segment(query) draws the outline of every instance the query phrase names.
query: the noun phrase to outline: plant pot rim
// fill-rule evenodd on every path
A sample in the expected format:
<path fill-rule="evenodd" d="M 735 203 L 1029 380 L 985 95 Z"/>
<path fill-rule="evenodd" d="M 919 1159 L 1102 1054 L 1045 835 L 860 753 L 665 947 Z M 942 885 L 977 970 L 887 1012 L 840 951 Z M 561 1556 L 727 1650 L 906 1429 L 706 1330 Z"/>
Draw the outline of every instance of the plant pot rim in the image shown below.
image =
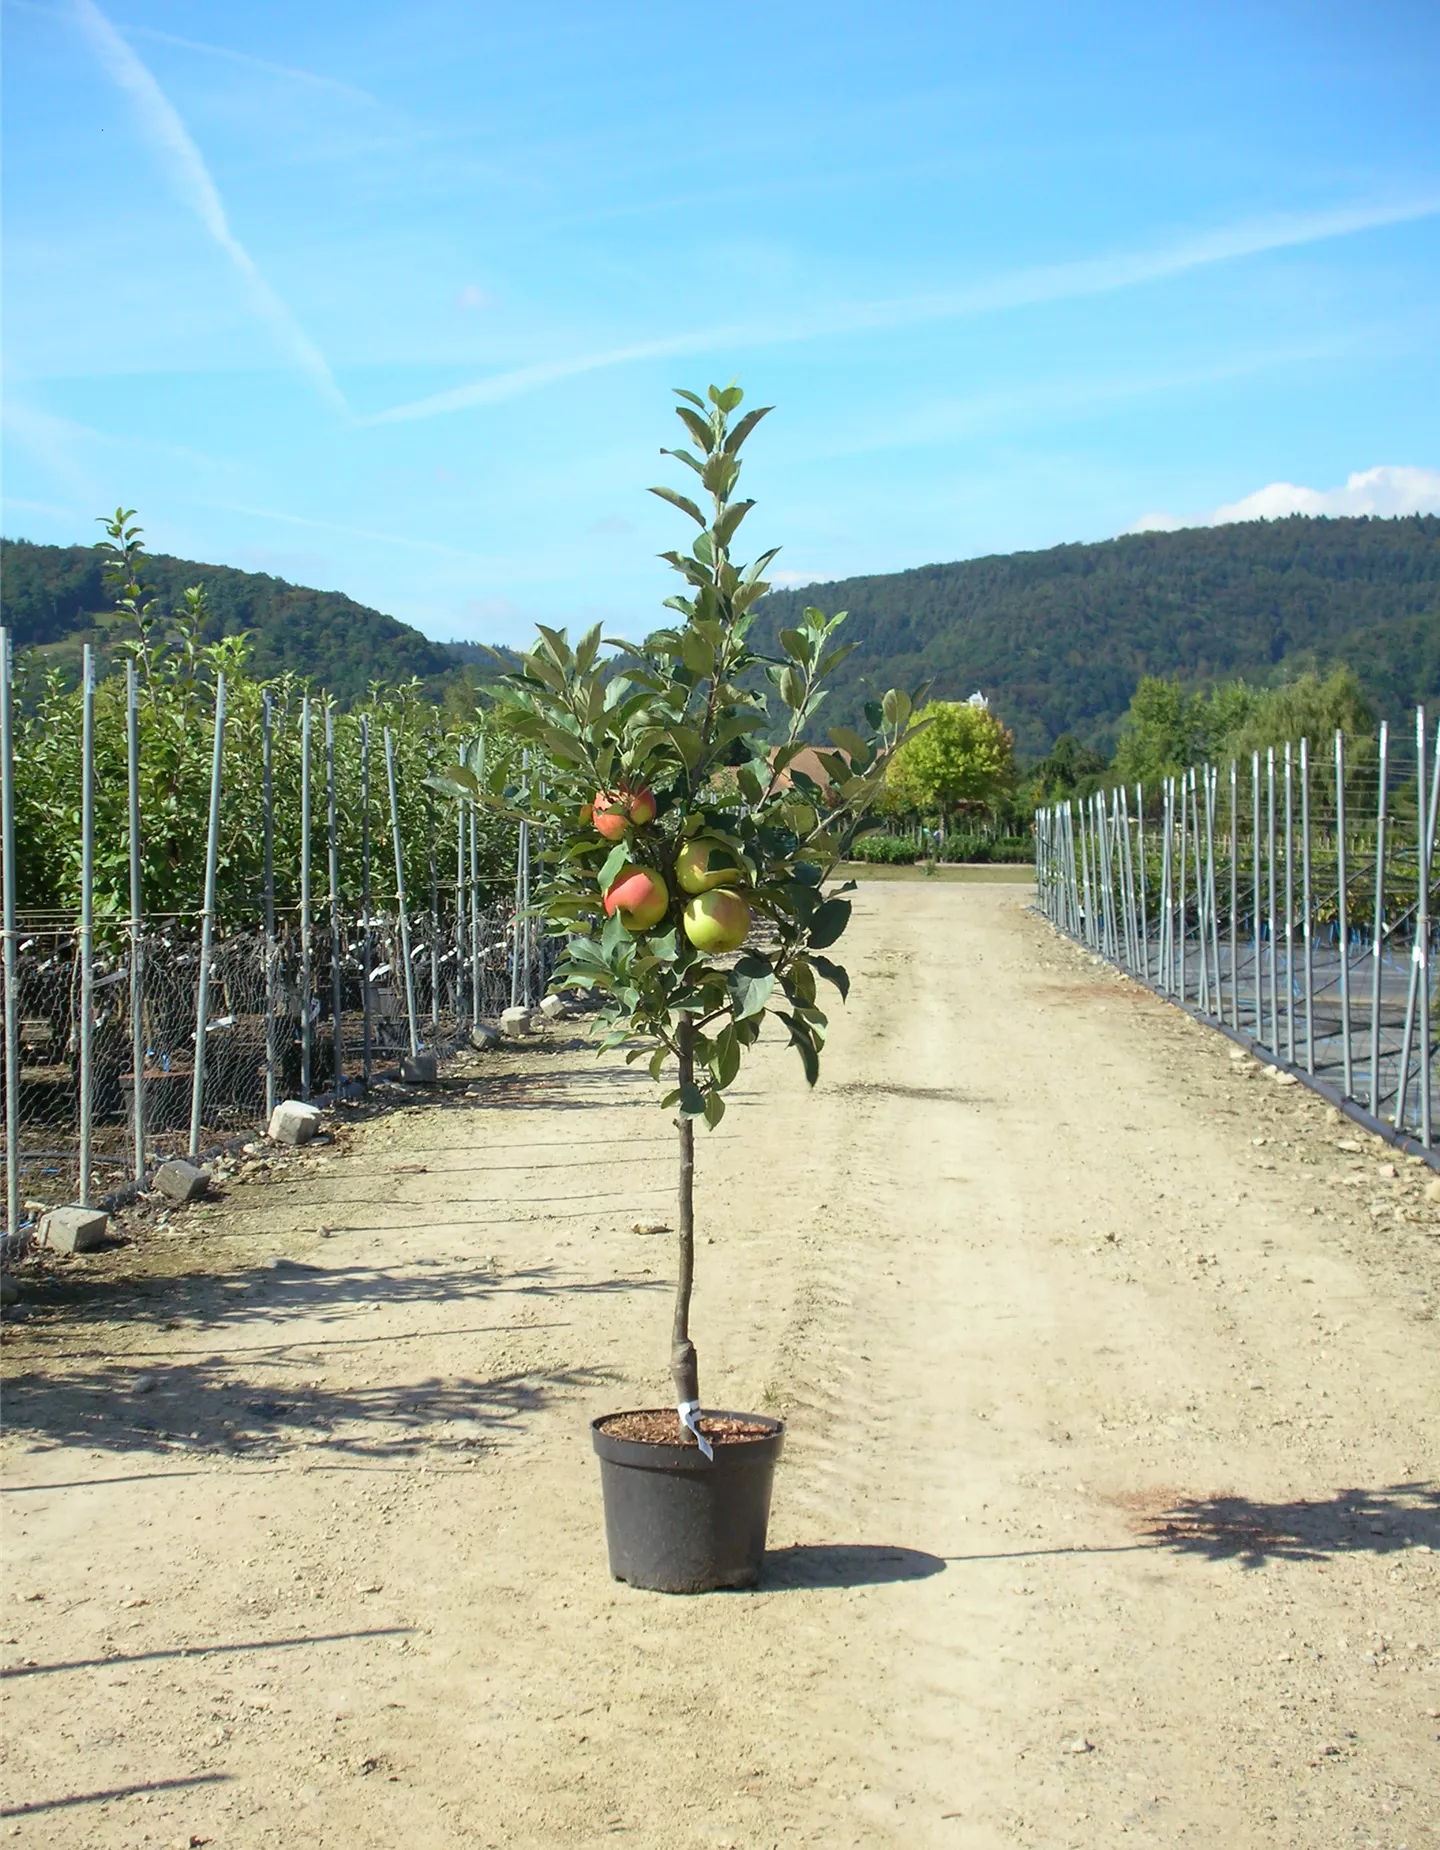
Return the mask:
<path fill-rule="evenodd" d="M 602 1460 L 635 1467 L 662 1470 L 713 1470 L 729 1464 L 779 1457 L 786 1429 L 785 1421 L 767 1415 L 714 1407 L 702 1407 L 700 1417 L 739 1419 L 765 1426 L 768 1430 L 764 1437 L 715 1442 L 715 1460 L 708 1461 L 695 1443 L 671 1443 L 622 1437 L 604 1430 L 604 1423 L 631 1413 L 672 1413 L 674 1407 L 617 1409 L 597 1416 L 590 1421 L 593 1450 Z"/>

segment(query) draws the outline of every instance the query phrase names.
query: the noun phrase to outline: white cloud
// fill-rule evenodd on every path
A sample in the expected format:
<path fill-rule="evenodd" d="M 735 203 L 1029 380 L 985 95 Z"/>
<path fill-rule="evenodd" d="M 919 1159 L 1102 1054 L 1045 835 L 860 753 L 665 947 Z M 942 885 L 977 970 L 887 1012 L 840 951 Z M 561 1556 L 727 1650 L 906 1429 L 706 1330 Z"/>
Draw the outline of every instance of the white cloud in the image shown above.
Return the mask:
<path fill-rule="evenodd" d="M 1440 197 L 1428 196 L 1384 205 L 1348 207 L 1248 221 L 1138 252 L 1124 252 L 1004 274 L 960 290 L 923 292 L 903 297 L 830 305 L 819 311 L 765 322 L 722 325 L 511 369 L 378 413 L 367 421 L 379 424 L 425 418 L 506 400 L 565 379 L 649 359 L 752 348 L 922 324 L 1059 301 L 1094 297 L 1169 279 L 1213 264 L 1324 241 L 1440 213 Z"/>
<path fill-rule="evenodd" d="M 1148 513 L 1126 530 L 1130 534 L 1267 519 L 1278 519 L 1293 515 L 1394 517 L 1417 514 L 1440 513 L 1440 470 L 1401 465 L 1381 466 L 1349 475 L 1344 485 L 1323 491 L 1287 482 L 1273 482 L 1249 495 L 1200 516 L 1183 517 L 1164 512 Z"/>
<path fill-rule="evenodd" d="M 72 13 L 106 70 L 130 99 L 139 125 L 161 161 L 172 187 L 239 272 L 258 311 L 273 327 L 297 364 L 308 374 L 327 403 L 345 412 L 349 409 L 322 354 L 230 229 L 223 202 L 200 152 L 180 116 L 145 65 L 92 0 L 71 0 Z"/>

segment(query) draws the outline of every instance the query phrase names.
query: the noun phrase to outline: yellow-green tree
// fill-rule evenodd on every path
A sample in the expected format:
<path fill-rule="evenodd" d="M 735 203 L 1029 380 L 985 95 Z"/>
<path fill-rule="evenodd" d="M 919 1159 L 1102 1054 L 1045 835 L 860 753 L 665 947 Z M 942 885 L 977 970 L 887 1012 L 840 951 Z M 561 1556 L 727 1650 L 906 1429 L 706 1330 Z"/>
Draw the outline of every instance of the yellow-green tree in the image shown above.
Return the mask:
<path fill-rule="evenodd" d="M 986 810 L 993 806 L 1013 780 L 1013 735 L 988 708 L 978 703 L 931 701 L 917 715 L 917 733 L 899 748 L 887 768 L 887 791 L 896 806 L 946 818 L 958 810 Z"/>

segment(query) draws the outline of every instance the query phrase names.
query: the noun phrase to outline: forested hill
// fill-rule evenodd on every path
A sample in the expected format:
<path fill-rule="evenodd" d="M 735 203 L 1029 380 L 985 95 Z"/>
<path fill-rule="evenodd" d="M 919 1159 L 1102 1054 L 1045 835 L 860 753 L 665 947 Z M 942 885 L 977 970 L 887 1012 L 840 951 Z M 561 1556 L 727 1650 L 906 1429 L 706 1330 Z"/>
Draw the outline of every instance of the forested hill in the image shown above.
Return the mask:
<path fill-rule="evenodd" d="M 348 701 L 363 696 L 372 680 L 395 686 L 415 676 L 434 686 L 457 673 L 455 656 L 410 626 L 339 593 L 299 587 L 270 575 L 156 555 L 145 558 L 145 581 L 155 587 L 163 610 L 173 610 L 189 586 L 204 584 L 213 618 L 211 638 L 246 630 L 252 632 L 252 668 L 262 676 L 290 670 Z M 0 540 L 0 603 L 17 648 L 59 644 L 94 627 L 114 606 L 102 580 L 101 555 L 87 546 L 60 547 Z"/>
<path fill-rule="evenodd" d="M 1440 697 L 1440 516 L 1396 519 L 1293 518 L 1123 537 L 1112 541 L 931 566 L 772 593 L 760 608 L 772 634 L 810 604 L 851 613 L 847 639 L 861 645 L 841 668 L 830 704 L 835 719 L 850 718 L 872 692 L 933 678 L 936 696 L 962 699 L 979 688 L 1015 732 L 1023 754 L 1038 757 L 1065 731 L 1105 744 L 1143 674 L 1173 676 L 1194 685 L 1237 676 L 1265 682 L 1342 661 L 1352 666 L 1379 712 L 1397 715 L 1414 702 Z"/>

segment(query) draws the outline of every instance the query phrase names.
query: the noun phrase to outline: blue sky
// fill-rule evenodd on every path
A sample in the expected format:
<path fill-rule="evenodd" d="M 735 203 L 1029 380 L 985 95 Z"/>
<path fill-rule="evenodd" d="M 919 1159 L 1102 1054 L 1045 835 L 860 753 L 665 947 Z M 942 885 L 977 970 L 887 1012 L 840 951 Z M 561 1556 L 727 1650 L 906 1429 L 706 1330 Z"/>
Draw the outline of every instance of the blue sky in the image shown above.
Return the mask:
<path fill-rule="evenodd" d="M 653 556 L 687 525 L 643 490 L 674 475 L 669 387 L 733 378 L 777 412 L 753 439 L 751 544 L 779 544 L 790 583 L 1250 513 L 1440 510 L 1440 11 L 1431 0 L 1216 4 L 795 4 L 434 4 L 5 0 L 5 533 L 73 543 L 118 501 L 139 509 L 153 547 L 345 590 L 440 637 L 522 640 L 532 620 L 643 625 L 671 588 Z"/>

